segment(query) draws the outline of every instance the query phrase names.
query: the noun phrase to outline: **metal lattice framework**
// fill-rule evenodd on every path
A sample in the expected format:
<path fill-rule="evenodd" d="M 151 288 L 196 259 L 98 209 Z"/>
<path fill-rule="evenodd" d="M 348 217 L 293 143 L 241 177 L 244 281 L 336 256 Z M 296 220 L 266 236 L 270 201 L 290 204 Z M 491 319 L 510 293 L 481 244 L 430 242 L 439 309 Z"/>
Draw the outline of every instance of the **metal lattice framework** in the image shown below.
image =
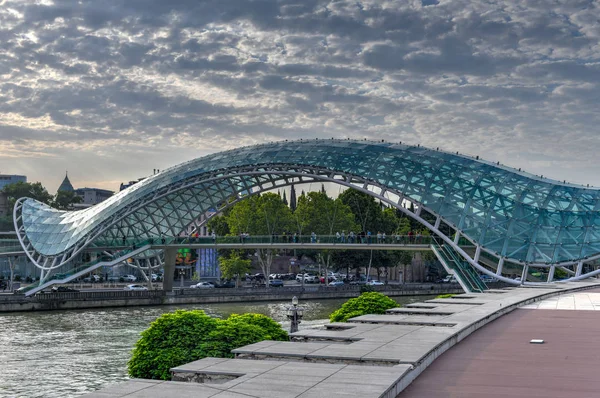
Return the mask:
<path fill-rule="evenodd" d="M 565 267 L 577 279 L 597 273 L 582 273 L 584 262 L 600 258 L 600 190 L 550 180 L 479 159 L 416 146 L 377 142 L 342 140 L 316 140 L 273 143 L 236 149 L 203 157 L 178 165 L 146 179 L 92 208 L 75 212 L 58 211 L 31 199 L 21 198 L 14 207 L 14 220 L 19 239 L 30 260 L 45 273 L 68 265 L 85 248 L 118 246 L 123 237 L 148 238 L 162 236 L 176 236 L 192 227 L 198 228 L 205 213 L 210 210 L 220 211 L 247 196 L 293 184 L 328 181 L 363 191 L 399 209 L 425 226 L 451 246 L 479 271 L 495 275 L 478 263 L 482 254 L 496 259 L 499 279 L 511 281 L 501 277 L 502 264 L 507 261 L 527 266 L 551 268 L 552 275 L 556 266 Z M 476 248 L 474 254 L 465 253 L 458 245 L 459 236 L 467 238 Z M 414 203 L 415 213 L 405 209 L 407 202 Z M 442 224 L 453 233 L 442 233 Z"/>

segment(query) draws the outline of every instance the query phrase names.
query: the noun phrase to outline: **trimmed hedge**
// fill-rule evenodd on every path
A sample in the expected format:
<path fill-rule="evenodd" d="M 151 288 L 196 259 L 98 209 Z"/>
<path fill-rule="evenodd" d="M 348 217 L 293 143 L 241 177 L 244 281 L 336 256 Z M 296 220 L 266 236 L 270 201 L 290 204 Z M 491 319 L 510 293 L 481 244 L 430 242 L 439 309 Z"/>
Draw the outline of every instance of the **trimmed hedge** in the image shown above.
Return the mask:
<path fill-rule="evenodd" d="M 288 340 L 288 336 L 278 323 L 263 315 L 257 314 L 231 315 L 228 319 L 223 320 L 210 317 L 200 310 L 187 311 L 177 310 L 176 312 L 164 314 L 152 323 L 149 328 L 141 333 L 141 338 L 136 342 L 131 360 L 127 363 L 130 377 L 138 378 L 170 380 L 171 376 L 169 370 L 174 367 L 210 356 L 224 358 L 234 358 L 230 350 L 265 340 Z"/>
<path fill-rule="evenodd" d="M 435 299 L 441 299 L 450 298 L 456 296 L 456 294 L 441 294 L 437 296 L 436 295 Z"/>
<path fill-rule="evenodd" d="M 350 299 L 341 306 L 341 308 L 333 312 L 330 316 L 330 322 L 344 322 L 351 318 L 368 314 L 384 314 L 386 310 L 400 306 L 397 302 L 387 296 L 377 292 L 367 292 L 362 294 L 357 298 Z"/>

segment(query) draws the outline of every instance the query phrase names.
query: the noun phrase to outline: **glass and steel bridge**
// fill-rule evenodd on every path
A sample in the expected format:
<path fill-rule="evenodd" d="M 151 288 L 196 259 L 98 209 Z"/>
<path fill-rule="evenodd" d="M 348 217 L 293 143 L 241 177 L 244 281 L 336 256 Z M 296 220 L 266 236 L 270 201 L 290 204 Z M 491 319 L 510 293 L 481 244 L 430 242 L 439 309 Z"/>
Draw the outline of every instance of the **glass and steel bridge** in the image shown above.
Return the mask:
<path fill-rule="evenodd" d="M 595 260 L 600 258 L 600 190 L 548 179 L 481 159 L 424 147 L 381 142 L 333 140 L 287 141 L 239 148 L 206 156 L 172 167 L 142 181 L 89 209 L 73 212 L 60 211 L 28 198 L 18 200 L 14 209 L 14 223 L 21 246 L 29 258 L 41 271 L 41 285 L 56 273 L 85 268 L 81 253 L 97 248 L 115 260 L 125 256 L 155 256 L 160 250 L 139 246 L 133 250 L 109 250 L 121 246 L 123 239 L 147 240 L 168 236 L 179 236 L 192 228 L 199 229 L 207 220 L 203 216 L 210 210 L 222 211 L 248 196 L 294 184 L 332 182 L 367 193 L 418 221 L 438 239 L 441 258 L 454 257 L 479 272 L 513 284 L 520 283 L 507 276 L 506 269 L 519 269 L 524 282 L 533 269 L 543 271 L 544 279 L 537 282 L 553 282 L 558 271 L 569 280 L 583 279 L 600 273 L 595 266 Z M 459 245 L 461 239 L 470 242 L 469 248 Z"/>

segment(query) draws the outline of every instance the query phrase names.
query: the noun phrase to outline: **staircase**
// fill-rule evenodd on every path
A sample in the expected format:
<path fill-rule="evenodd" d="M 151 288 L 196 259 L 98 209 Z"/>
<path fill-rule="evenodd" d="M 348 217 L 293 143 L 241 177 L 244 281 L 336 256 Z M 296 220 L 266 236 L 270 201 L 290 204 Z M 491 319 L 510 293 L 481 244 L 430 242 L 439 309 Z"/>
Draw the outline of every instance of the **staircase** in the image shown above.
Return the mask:
<path fill-rule="evenodd" d="M 461 255 L 456 252 L 450 245 L 442 242 L 436 242 L 431 245 L 432 250 L 447 272 L 454 275 L 463 289 L 467 292 L 471 293 L 476 292 L 482 292 L 488 289 L 487 285 L 480 279 L 479 275 L 468 262 L 463 259 Z"/>
<path fill-rule="evenodd" d="M 20 292 L 25 294 L 26 296 L 30 296 L 46 288 L 55 284 L 62 284 L 78 278 L 85 275 L 98 268 L 105 266 L 113 266 L 152 248 L 150 243 L 144 242 L 145 244 L 139 246 L 137 245 L 127 249 L 121 250 L 111 255 L 103 255 L 93 261 L 82 264 L 75 268 L 68 271 L 68 273 L 57 273 L 52 275 L 47 279 L 43 281 L 39 281 L 20 290 Z"/>

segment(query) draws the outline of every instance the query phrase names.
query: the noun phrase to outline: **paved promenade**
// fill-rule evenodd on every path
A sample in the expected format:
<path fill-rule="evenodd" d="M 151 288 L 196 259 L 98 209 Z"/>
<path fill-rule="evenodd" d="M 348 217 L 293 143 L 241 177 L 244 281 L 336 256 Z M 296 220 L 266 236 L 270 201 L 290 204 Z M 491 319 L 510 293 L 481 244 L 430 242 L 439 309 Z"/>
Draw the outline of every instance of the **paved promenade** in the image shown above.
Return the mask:
<path fill-rule="evenodd" d="M 600 334 L 600 290 L 591 290 L 554 297 L 524 306 L 477 331 L 464 341 L 441 356 L 401 394 L 399 398 L 441 398 L 450 397 L 473 398 L 516 398 L 527 397 L 560 398 L 594 398 L 599 396 L 598 360 L 600 356 L 600 346 L 595 342 Z M 543 339 L 545 344 L 530 344 L 530 339 Z"/>
<path fill-rule="evenodd" d="M 486 293 L 462 295 L 447 299 L 439 299 L 390 310 L 384 315 L 367 315 L 351 319 L 350 322 L 330 324 L 321 329 L 306 330 L 293 334 L 290 342 L 265 341 L 234 350 L 237 359 L 223 359 L 207 358 L 172 369 L 174 381 L 163 382 L 157 381 L 133 380 L 104 389 L 87 397 L 175 397 L 179 396 L 227 398 L 232 397 L 295 397 L 305 398 L 320 397 L 396 397 L 439 356 L 481 327 L 516 308 L 571 291 L 599 286 L 591 283 L 583 282 L 556 286 L 511 288 L 504 290 L 492 290 Z M 415 395 L 432 397 L 453 396 L 447 395 Z"/>

